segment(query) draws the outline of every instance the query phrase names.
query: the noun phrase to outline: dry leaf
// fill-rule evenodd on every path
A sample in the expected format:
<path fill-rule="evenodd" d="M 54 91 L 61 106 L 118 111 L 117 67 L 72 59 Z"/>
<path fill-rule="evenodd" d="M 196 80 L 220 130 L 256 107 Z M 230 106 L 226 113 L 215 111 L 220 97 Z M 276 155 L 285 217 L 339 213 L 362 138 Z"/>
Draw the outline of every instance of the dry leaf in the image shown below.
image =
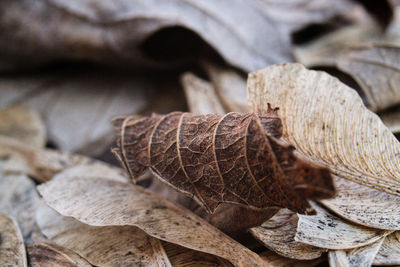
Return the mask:
<path fill-rule="evenodd" d="M 390 235 L 387 236 L 383 242 L 378 253 L 373 261 L 373 265 L 400 265 L 400 243 L 399 238 L 400 240 L 399 232 L 395 232 Z"/>
<path fill-rule="evenodd" d="M 329 265 L 332 267 L 342 267 L 346 266 L 351 267 L 367 267 L 371 266 L 374 259 L 378 252 L 379 248 L 380 248 L 385 237 L 384 237 L 379 240 L 371 244 L 362 247 L 349 250 L 336 250 L 329 251 Z"/>
<path fill-rule="evenodd" d="M 336 250 L 358 248 L 375 242 L 393 231 L 386 231 L 363 227 L 363 226 L 352 224 L 334 215 L 329 213 L 314 203 L 313 208 L 317 211 L 317 215 L 311 216 L 298 215 L 299 217 L 298 225 L 295 240 L 303 243 L 322 248 L 326 248 Z"/>
<path fill-rule="evenodd" d="M 17 139 L 22 142 L 26 143 L 34 147 L 41 148 L 45 147 L 46 139 L 45 132 L 46 130 L 42 121 L 42 120 L 37 112 L 29 107 L 24 105 L 14 105 L 16 106 L 11 106 L 4 109 L 0 110 L 0 135 L 5 135 Z"/>
<path fill-rule="evenodd" d="M 250 74 L 248 83 L 249 103 L 254 111 L 262 113 L 267 111 L 267 104 L 280 107 L 279 115 L 282 119 L 283 129 L 283 137 L 296 147 L 298 152 L 316 164 L 329 167 L 332 172 L 340 177 L 383 191 L 400 196 L 400 144 L 378 117 L 364 106 L 361 99 L 355 91 L 334 78 L 323 72 L 307 70 L 301 64 L 284 64 L 271 66 L 255 73 Z"/>
<path fill-rule="evenodd" d="M 239 112 L 244 113 L 248 112 L 248 109 L 246 99 L 246 81 L 244 77 L 240 75 L 237 71 L 224 67 L 213 64 L 209 62 L 203 62 L 203 67 L 207 72 L 215 89 L 215 90 L 221 101 L 225 109 L 230 112 Z"/>
<path fill-rule="evenodd" d="M 399 219 L 400 213 L 400 197 L 395 196 L 373 189 L 334 176 L 336 187 L 337 185 L 338 193 L 336 197 L 328 200 L 320 200 L 321 203 L 337 214 L 348 220 L 368 227 L 389 230 L 400 230 L 400 223 Z"/>
<path fill-rule="evenodd" d="M 396 134 L 400 133 L 400 108 L 394 108 L 396 109 L 391 109 L 378 114 L 379 115 L 383 122 L 388 128 L 392 133 Z"/>
<path fill-rule="evenodd" d="M 91 265 L 84 259 L 80 256 L 74 252 L 64 247 L 49 243 L 34 243 L 27 248 L 30 266 L 35 267 L 91 267 Z"/>
<path fill-rule="evenodd" d="M 72 178 L 67 180 L 63 179 L 52 180 L 37 187 L 40 193 L 48 205 L 65 216 L 71 216 L 84 223 L 94 226 L 118 226 L 126 225 L 137 226 L 151 236 L 192 249 L 215 255 L 227 259 L 237 266 L 263 266 L 262 260 L 255 254 L 189 211 L 137 186 L 103 179 L 86 179 Z"/>
<path fill-rule="evenodd" d="M 2 32 L 0 36 L 1 65 L 0 70 L 7 70 L 50 62 L 59 59 L 80 60 L 142 67 L 170 67 L 188 58 L 196 58 L 204 48 L 203 40 L 216 50 L 228 62 L 247 71 L 252 71 L 269 64 L 291 60 L 290 37 L 292 32 L 308 24 L 320 22 L 340 14 L 349 12 L 356 4 L 351 1 L 343 0 L 332 1 L 326 0 L 299 0 L 287 2 L 273 0 L 265 1 L 216 1 L 210 0 L 176 1 L 148 0 L 123 1 L 114 2 L 91 0 L 85 2 L 56 0 L 42 1 L 33 4 L 29 1 L 17 0 L 1 1 L 0 10 L 6 11 L 0 14 Z"/>
<path fill-rule="evenodd" d="M 369 108 L 375 111 L 387 108 L 399 103 L 400 101 L 400 47 L 387 44 L 373 44 L 375 45 L 363 46 L 353 48 L 344 54 L 342 56 L 338 61 L 338 68 L 351 75 L 359 84 L 363 90 L 369 105 Z"/>
<path fill-rule="evenodd" d="M 260 226 L 250 229 L 250 231 L 254 237 L 262 242 L 266 247 L 285 257 L 301 260 L 309 260 L 319 258 L 327 249 L 320 248 L 312 246 L 295 241 L 295 237 L 298 219 L 297 214 L 286 209 L 281 209 L 280 211 L 267 221 Z"/>
<path fill-rule="evenodd" d="M 181 82 L 183 86 L 188 104 L 190 112 L 197 114 L 225 114 L 224 109 L 221 104 L 216 94 L 213 86 L 208 82 L 199 78 L 191 73 L 184 73 L 181 77 Z"/>
<path fill-rule="evenodd" d="M 64 217 L 43 204 L 38 210 L 36 215 L 36 219 L 41 230 L 48 238 L 57 244 L 76 252 L 92 264 L 98 266 L 131 266 L 136 265 L 151 266 L 171 266 L 160 241 L 149 236 L 144 232 L 136 227 L 128 226 L 114 226 L 102 227 L 90 226 L 68 217 Z"/>
<path fill-rule="evenodd" d="M 322 262 L 323 258 L 321 257 L 317 259 L 311 260 L 306 260 L 302 261 L 288 258 L 281 256 L 271 251 L 267 251 L 260 254 L 260 256 L 272 267 L 312 267 L 316 266 Z"/>
<path fill-rule="evenodd" d="M 23 238 L 20 231 L 17 223 L 11 218 L 5 215 L 0 213 L 0 266 L 6 266 L 25 267 L 27 266 L 27 262 L 24 243 Z"/>
<path fill-rule="evenodd" d="M 233 203 L 256 209 L 263 209 L 271 207 L 286 207 L 300 213 L 311 213 L 307 199 L 327 198 L 334 195 L 334 188 L 328 170 L 321 168 L 316 168 L 292 155 L 293 147 L 281 143 L 276 137 L 280 137 L 280 120 L 271 108 L 265 115 L 230 113 L 226 115 L 197 115 L 177 112 L 149 117 L 132 116 L 113 120 L 121 135 L 113 152 L 134 180 L 148 169 L 164 182 L 193 198 L 209 212 L 213 213 L 220 203 Z"/>

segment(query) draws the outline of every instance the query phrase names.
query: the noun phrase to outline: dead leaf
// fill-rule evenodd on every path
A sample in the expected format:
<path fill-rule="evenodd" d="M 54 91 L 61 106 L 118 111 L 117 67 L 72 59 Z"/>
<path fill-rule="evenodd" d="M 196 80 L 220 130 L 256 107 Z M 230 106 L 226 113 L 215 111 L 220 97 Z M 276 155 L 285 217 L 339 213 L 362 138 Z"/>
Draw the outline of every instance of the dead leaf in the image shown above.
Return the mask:
<path fill-rule="evenodd" d="M 397 134 L 400 133 L 400 108 L 396 107 L 398 108 L 391 109 L 378 114 L 379 115 L 383 122 L 393 134 Z"/>
<path fill-rule="evenodd" d="M 25 267 L 27 266 L 27 262 L 24 243 L 23 238 L 20 231 L 17 223 L 11 218 L 4 214 L 0 214 L 0 266 L 8 266 Z"/>
<path fill-rule="evenodd" d="M 140 67 L 170 67 L 188 58 L 192 59 L 199 56 L 204 49 L 203 40 L 218 52 L 227 62 L 246 71 L 252 71 L 270 64 L 291 60 L 290 37 L 292 32 L 308 24 L 320 22 L 347 12 L 357 5 L 351 1 L 339 0 L 334 2 L 327 0 L 299 0 L 287 2 L 273 0 L 265 1 L 248 1 L 242 2 L 202 0 L 187 1 L 183 3 L 179 1 L 119 1 L 114 3 L 94 1 L 76 2 L 59 0 L 41 1 L 34 4 L 28 1 L 12 1 L 2 1 L 0 10 L 8 10 L 0 14 L 2 31 L 0 38 L 1 63 L 0 70 L 10 70 L 31 65 L 43 64 L 59 59 L 79 60 L 124 65 L 134 65 Z M 193 45 L 186 44 L 189 38 Z M 164 35 L 169 42 L 163 40 Z"/>
<path fill-rule="evenodd" d="M 373 261 L 373 265 L 400 265 L 400 237 L 398 232 L 396 232 L 389 235 L 387 236 L 383 242 L 378 253 Z"/>
<path fill-rule="evenodd" d="M 104 227 L 94 226 L 90 226 L 68 217 L 64 217 L 43 204 L 41 205 L 36 214 L 36 219 L 41 230 L 52 241 L 77 253 L 92 264 L 98 266 L 131 266 L 136 265 L 151 266 L 171 266 L 160 241 L 149 236 L 144 232 L 138 228 L 130 226 L 110 226 Z"/>
<path fill-rule="evenodd" d="M 315 204 L 313 204 L 313 208 L 317 211 L 317 215 L 311 216 L 298 215 L 299 217 L 298 225 L 295 240 L 307 244 L 318 247 L 336 250 L 358 248 L 375 242 L 391 233 L 393 231 L 386 231 L 369 228 L 347 222 L 344 220 L 334 215 L 329 213 L 322 208 Z"/>
<path fill-rule="evenodd" d="M 387 237 L 384 237 L 371 244 L 361 247 L 349 250 L 335 250 L 329 251 L 329 265 L 332 267 L 342 267 L 346 266 L 351 267 L 360 267 L 364 266 L 367 267 L 372 266 L 374 259 L 377 254 L 380 247 L 381 247 L 383 240 Z"/>
<path fill-rule="evenodd" d="M 262 260 L 254 253 L 230 238 L 189 211 L 135 185 L 102 179 L 86 179 L 72 178 L 67 180 L 61 179 L 52 180 L 37 187 L 40 193 L 48 205 L 65 216 L 71 216 L 84 223 L 94 226 L 121 226 L 126 225 L 137 226 L 151 236 L 192 249 L 215 255 L 228 260 L 237 266 L 263 266 Z"/>
<path fill-rule="evenodd" d="M 358 83 L 361 87 L 367 99 L 370 109 L 375 111 L 385 109 L 399 103 L 400 99 L 400 47 L 388 44 L 373 44 L 375 45 L 363 46 L 353 48 L 344 54 L 342 56 L 338 61 L 338 68 L 351 75 Z"/>
<path fill-rule="evenodd" d="M 270 109 L 268 113 L 261 117 L 255 114 L 246 114 L 230 113 L 226 115 L 198 115 L 177 112 L 149 117 L 132 116 L 114 120 L 114 124 L 119 132 L 120 137 L 113 152 L 134 180 L 149 168 L 156 177 L 177 190 L 193 198 L 209 212 L 213 213 L 220 203 L 233 203 L 256 209 L 264 209 L 272 207 L 286 207 L 300 213 L 311 213 L 307 199 L 327 198 L 334 195 L 334 189 L 329 172 L 322 168 L 316 168 L 292 155 L 293 147 L 281 143 L 276 137 L 280 137 L 280 122 L 275 110 Z"/>
<path fill-rule="evenodd" d="M 321 263 L 324 259 L 321 257 L 317 259 L 311 260 L 306 260 L 302 261 L 288 258 L 281 256 L 271 251 L 266 251 L 260 254 L 260 256 L 272 267 L 312 267 L 316 266 Z"/>
<path fill-rule="evenodd" d="M 41 148 L 45 146 L 46 141 L 45 128 L 42 120 L 37 112 L 29 107 L 24 105 L 17 105 L 13 106 L 10 106 L 4 109 L 0 110 L 0 135 L 5 135 L 17 139 L 34 147 Z"/>
<path fill-rule="evenodd" d="M 329 167 L 332 172 L 340 177 L 389 193 L 400 196 L 400 156 L 400 144 L 378 117 L 364 106 L 361 99 L 355 91 L 334 78 L 323 72 L 307 70 L 301 64 L 284 64 L 271 66 L 255 73 L 250 74 L 248 83 L 249 103 L 253 110 L 262 113 L 267 111 L 267 104 L 280 107 L 279 115 L 282 119 L 283 129 L 283 137 L 296 147 L 298 152 L 316 164 Z"/>
<path fill-rule="evenodd" d="M 34 243 L 27 248 L 30 266 L 35 267 L 91 267 L 91 265 L 84 259 L 80 256 L 74 252 L 64 247 L 49 243 Z"/>
<path fill-rule="evenodd" d="M 400 213 L 400 197 L 395 196 L 367 187 L 355 183 L 338 177 L 334 176 L 334 180 L 338 190 L 338 193 L 336 197 L 328 200 L 321 200 L 320 202 L 334 212 L 344 218 L 355 223 L 374 228 L 388 230 L 400 230 L 400 223 L 399 219 Z"/>
<path fill-rule="evenodd" d="M 181 77 L 181 82 L 183 86 L 188 104 L 190 112 L 197 114 L 225 114 L 224 110 L 217 95 L 216 95 L 214 87 L 208 82 L 198 77 L 191 73 L 184 73 Z"/>
<path fill-rule="evenodd" d="M 261 241 L 266 247 L 283 256 L 286 257 L 299 260 L 309 260 L 319 258 L 327 249 L 312 246 L 295 241 L 295 237 L 298 220 L 296 213 L 286 209 L 281 209 L 280 211 L 267 221 L 260 226 L 250 229 L 251 234 L 257 239 Z"/>

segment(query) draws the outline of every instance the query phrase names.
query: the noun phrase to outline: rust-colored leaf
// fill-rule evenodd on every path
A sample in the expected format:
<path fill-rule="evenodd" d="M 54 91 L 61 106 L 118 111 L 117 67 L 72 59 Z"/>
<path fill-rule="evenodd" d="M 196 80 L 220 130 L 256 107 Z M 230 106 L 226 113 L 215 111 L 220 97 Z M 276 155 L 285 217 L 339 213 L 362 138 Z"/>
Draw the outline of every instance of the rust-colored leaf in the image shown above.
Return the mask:
<path fill-rule="evenodd" d="M 220 203 L 232 203 L 255 209 L 265 209 L 273 206 L 286 207 L 296 212 L 307 214 L 312 211 L 306 199 L 332 198 L 335 190 L 328 169 L 314 167 L 302 160 L 295 157 L 293 153 L 293 147 L 283 143 L 279 138 L 281 134 L 281 122 L 275 110 L 270 109 L 265 115 L 230 113 L 223 115 L 195 115 L 188 113 L 175 112 L 164 115 L 154 115 L 150 117 L 133 116 L 114 119 L 114 125 L 120 133 L 117 147 L 112 150 L 134 180 L 149 169 L 162 181 L 193 198 L 212 214 Z"/>

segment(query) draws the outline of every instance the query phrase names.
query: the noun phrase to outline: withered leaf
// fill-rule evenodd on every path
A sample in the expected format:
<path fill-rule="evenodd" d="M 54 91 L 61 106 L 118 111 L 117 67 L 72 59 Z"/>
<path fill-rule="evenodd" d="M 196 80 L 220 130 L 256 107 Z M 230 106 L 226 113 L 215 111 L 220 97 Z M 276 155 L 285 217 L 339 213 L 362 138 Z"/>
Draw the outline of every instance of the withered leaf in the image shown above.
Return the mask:
<path fill-rule="evenodd" d="M 275 110 L 270 109 L 266 115 L 230 113 L 223 115 L 196 115 L 178 112 L 148 117 L 133 116 L 115 119 L 114 124 L 119 132 L 120 137 L 113 152 L 134 180 L 149 169 L 160 179 L 174 188 L 192 197 L 210 213 L 213 213 L 220 203 L 233 203 L 256 209 L 265 209 L 271 207 L 285 207 L 297 212 L 305 214 L 312 212 L 306 199 L 317 199 L 333 197 L 335 189 L 328 170 L 324 168 L 317 168 L 293 155 L 293 147 L 282 143 L 278 138 L 281 134 L 281 122 Z"/>
<path fill-rule="evenodd" d="M 35 267 L 90 267 L 92 266 L 84 259 L 76 253 L 64 247 L 59 246 L 51 243 L 35 243 L 27 247 L 29 262 L 30 266 Z"/>
<path fill-rule="evenodd" d="M 138 186 L 131 184 L 102 179 L 69 178 L 71 179 L 54 179 L 37 187 L 46 203 L 64 216 L 71 216 L 84 223 L 94 226 L 137 226 L 151 236 L 192 249 L 215 255 L 228 260 L 238 266 L 263 266 L 263 262 L 257 255 L 221 232 L 188 210 L 162 198 Z"/>
<path fill-rule="evenodd" d="M 0 213 L 0 266 L 4 266 L 27 267 L 27 262 L 25 248 L 23 238 L 20 231 L 17 223 L 11 218 L 5 215 Z"/>
<path fill-rule="evenodd" d="M 400 236 L 398 231 L 387 236 L 383 242 L 376 256 L 373 261 L 374 266 L 375 265 L 400 265 Z"/>
<path fill-rule="evenodd" d="M 275 267 L 313 267 L 318 265 L 324 260 L 322 257 L 312 260 L 299 260 L 287 258 L 277 254 L 275 252 L 271 251 L 265 251 L 260 254 L 260 255 L 268 264 L 268 266 Z"/>

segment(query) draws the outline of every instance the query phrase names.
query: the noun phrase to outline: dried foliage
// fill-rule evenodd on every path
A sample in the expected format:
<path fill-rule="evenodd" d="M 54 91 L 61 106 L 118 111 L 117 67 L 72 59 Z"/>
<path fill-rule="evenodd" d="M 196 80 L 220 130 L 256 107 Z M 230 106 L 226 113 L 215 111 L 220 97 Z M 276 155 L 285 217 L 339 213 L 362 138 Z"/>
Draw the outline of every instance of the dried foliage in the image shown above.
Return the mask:
<path fill-rule="evenodd" d="M 20 231 L 17 223 L 11 218 L 5 215 L 0 213 L 0 266 L 6 266 L 27 267 L 27 261 L 25 252 L 25 248 L 23 238 Z"/>

